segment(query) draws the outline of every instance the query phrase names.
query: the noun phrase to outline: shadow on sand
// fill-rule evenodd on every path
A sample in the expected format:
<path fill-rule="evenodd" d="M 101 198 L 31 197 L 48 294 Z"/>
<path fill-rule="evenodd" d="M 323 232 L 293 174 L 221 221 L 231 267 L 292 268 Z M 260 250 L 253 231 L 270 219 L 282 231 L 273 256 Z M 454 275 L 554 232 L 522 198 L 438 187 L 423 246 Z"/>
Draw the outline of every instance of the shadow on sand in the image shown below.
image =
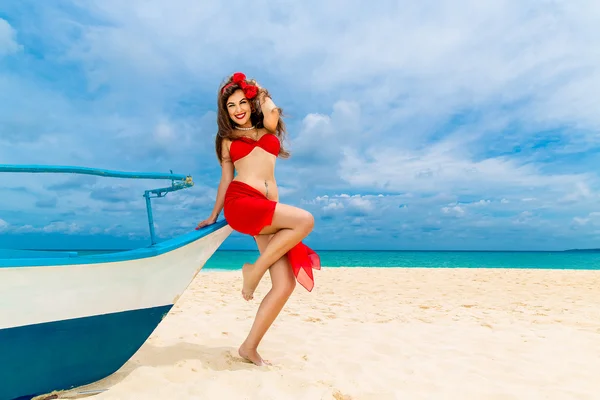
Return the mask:
<path fill-rule="evenodd" d="M 89 397 L 105 391 L 118 384 L 125 379 L 138 368 L 145 367 L 155 367 L 175 365 L 181 362 L 193 360 L 200 361 L 203 367 L 211 370 L 220 371 L 257 370 L 262 369 L 238 356 L 237 348 L 231 347 L 213 347 L 185 342 L 181 342 L 167 347 L 158 347 L 147 343 L 143 345 L 138 352 L 117 371 L 108 377 L 88 385 L 79 387 L 66 391 L 38 397 L 37 399 L 79 399 Z"/>

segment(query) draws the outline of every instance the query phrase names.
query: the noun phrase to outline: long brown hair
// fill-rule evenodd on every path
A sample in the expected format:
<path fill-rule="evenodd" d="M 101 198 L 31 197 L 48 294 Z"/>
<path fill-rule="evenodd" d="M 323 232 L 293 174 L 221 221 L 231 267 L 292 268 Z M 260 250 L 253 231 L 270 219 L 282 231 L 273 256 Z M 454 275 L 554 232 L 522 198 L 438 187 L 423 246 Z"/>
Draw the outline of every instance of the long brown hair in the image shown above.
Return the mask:
<path fill-rule="evenodd" d="M 235 123 L 231 120 L 226 105 L 228 98 L 237 90 L 242 88 L 238 85 L 232 82 L 232 76 L 220 86 L 217 98 L 217 118 L 218 130 L 215 141 L 215 148 L 218 160 L 222 164 L 222 145 L 223 139 L 233 140 L 237 137 L 234 132 Z M 250 120 L 253 126 L 257 128 L 264 128 L 263 121 L 264 117 L 257 96 L 252 99 L 249 99 L 251 107 L 251 113 Z M 279 112 L 279 119 L 276 128 L 275 135 L 280 139 L 281 145 L 278 156 L 282 158 L 287 158 L 291 155 L 284 147 L 283 142 L 286 136 L 286 128 L 282 118 L 283 114 L 281 108 L 277 108 Z M 245 82 L 249 84 L 256 84 L 255 80 L 249 79 Z M 265 92 L 266 96 L 270 95 L 264 88 L 260 90 Z M 223 86 L 231 84 L 224 91 Z"/>

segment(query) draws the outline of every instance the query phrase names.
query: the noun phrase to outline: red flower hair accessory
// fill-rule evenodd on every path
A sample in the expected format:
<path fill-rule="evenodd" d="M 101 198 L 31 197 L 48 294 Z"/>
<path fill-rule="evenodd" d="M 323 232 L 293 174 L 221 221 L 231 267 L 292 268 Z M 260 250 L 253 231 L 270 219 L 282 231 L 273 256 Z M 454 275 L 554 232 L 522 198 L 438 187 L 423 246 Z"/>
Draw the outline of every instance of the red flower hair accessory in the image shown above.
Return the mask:
<path fill-rule="evenodd" d="M 222 90 L 222 94 L 225 90 L 225 89 L 236 84 L 242 89 L 247 99 L 251 99 L 255 97 L 258 93 L 258 87 L 254 85 L 246 83 L 246 76 L 240 72 L 233 73 L 232 82 L 224 86 Z"/>

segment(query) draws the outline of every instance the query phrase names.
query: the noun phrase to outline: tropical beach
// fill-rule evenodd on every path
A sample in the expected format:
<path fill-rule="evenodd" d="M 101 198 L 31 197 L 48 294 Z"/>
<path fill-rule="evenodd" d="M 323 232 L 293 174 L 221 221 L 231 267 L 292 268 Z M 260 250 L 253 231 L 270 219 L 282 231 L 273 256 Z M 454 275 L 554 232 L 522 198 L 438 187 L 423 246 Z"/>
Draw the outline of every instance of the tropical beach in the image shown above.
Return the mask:
<path fill-rule="evenodd" d="M 100 399 L 346 399 L 596 399 L 600 384 L 596 377 L 600 364 L 600 291 L 600 271 L 582 270 L 419 268 L 325 268 L 318 275 L 316 288 L 311 294 L 298 286 L 259 349 L 274 366 L 257 367 L 242 360 L 236 352 L 255 314 L 255 304 L 243 300 L 239 294 L 241 275 L 239 271 L 203 270 L 141 349 L 118 372 L 99 382 L 62 394 L 59 398 L 87 398 L 77 392 L 104 390 L 90 398 Z M 257 298 L 261 298 L 269 287 L 268 275 L 257 290 Z"/>
<path fill-rule="evenodd" d="M 600 112 L 599 2 L 520 1 L 412 2 L 327 1 L 263 2 L 12 0 L 0 8 L 0 400 L 91 399 L 95 400 L 310 399 L 356 400 L 471 399 L 600 399 Z"/>

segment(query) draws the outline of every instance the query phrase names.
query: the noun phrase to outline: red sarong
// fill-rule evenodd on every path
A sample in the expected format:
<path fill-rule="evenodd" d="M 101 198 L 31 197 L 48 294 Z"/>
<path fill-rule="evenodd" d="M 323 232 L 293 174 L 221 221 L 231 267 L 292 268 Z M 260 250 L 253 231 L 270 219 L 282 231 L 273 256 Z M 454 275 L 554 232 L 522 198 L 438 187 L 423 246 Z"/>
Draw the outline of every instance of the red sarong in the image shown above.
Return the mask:
<path fill-rule="evenodd" d="M 271 224 L 277 202 L 270 200 L 262 193 L 248 184 L 234 180 L 229 185 L 225 195 L 224 206 L 224 217 L 231 228 L 241 233 L 253 236 L 258 235 L 263 228 Z M 320 259 L 317 253 L 301 242 L 300 242 L 286 253 L 297 281 L 309 292 L 314 288 L 314 280 L 312 269 L 321 270 Z"/>

